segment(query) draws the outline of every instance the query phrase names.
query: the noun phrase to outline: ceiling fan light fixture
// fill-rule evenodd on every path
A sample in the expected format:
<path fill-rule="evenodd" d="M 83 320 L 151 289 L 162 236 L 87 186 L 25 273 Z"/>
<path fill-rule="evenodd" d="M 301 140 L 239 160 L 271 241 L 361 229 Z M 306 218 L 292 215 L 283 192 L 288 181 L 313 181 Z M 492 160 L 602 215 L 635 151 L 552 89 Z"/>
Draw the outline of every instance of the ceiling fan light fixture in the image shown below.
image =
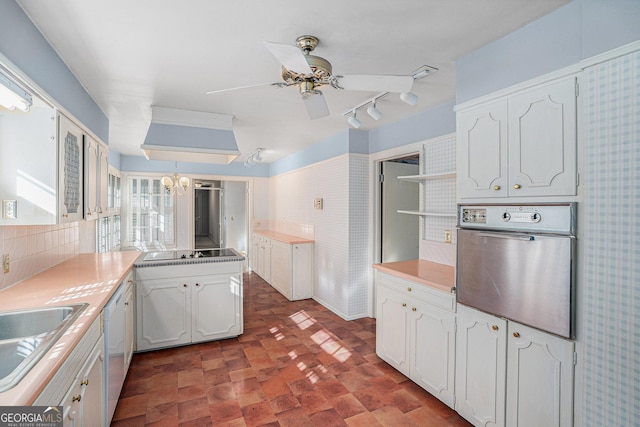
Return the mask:
<path fill-rule="evenodd" d="M 375 100 L 367 109 L 367 113 L 368 113 L 370 117 L 377 121 L 378 120 L 382 117 L 382 113 L 376 108 L 376 105 Z"/>
<path fill-rule="evenodd" d="M 400 94 L 400 99 L 407 104 L 411 106 L 415 106 L 418 100 L 418 96 L 411 92 L 404 92 Z"/>

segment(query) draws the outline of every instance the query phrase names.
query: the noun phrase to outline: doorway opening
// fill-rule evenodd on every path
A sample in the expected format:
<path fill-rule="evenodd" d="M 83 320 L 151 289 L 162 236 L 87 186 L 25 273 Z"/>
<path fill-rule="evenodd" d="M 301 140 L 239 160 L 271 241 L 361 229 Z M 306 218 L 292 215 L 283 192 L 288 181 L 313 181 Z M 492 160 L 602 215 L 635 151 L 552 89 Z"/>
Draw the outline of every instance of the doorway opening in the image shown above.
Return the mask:
<path fill-rule="evenodd" d="M 242 181 L 196 180 L 194 184 L 194 216 L 193 220 L 194 240 L 194 249 L 232 248 L 241 253 L 247 249 L 247 183 Z"/>
<path fill-rule="evenodd" d="M 398 179 L 399 176 L 419 175 L 419 169 L 420 157 L 418 153 L 390 159 L 379 162 L 380 178 L 380 203 L 379 210 L 380 216 L 379 231 L 380 241 L 379 252 L 380 262 L 390 262 L 412 260 L 419 259 L 420 226 L 419 216 L 398 212 L 399 211 L 418 211 L 420 202 L 420 185 L 416 182 Z"/>

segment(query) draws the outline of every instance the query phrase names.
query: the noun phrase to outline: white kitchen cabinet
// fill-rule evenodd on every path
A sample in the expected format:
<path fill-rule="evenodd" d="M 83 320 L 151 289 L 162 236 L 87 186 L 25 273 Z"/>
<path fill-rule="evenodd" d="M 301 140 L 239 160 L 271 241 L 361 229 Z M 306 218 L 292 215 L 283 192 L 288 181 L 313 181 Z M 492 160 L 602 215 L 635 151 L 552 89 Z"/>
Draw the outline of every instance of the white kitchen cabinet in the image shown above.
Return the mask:
<path fill-rule="evenodd" d="M 133 275 L 132 272 L 126 277 L 124 299 L 125 317 L 125 321 L 124 325 L 125 329 L 124 334 L 124 373 L 129 372 L 128 371 L 135 348 L 135 301 L 134 296 Z"/>
<path fill-rule="evenodd" d="M 574 343 L 550 334 L 487 314 L 459 304 L 458 315 L 456 377 L 456 411 L 476 426 L 512 426 L 516 427 L 552 425 L 557 426 L 572 426 L 573 420 Z"/>
<path fill-rule="evenodd" d="M 58 202 L 59 222 L 61 223 L 77 221 L 83 219 L 83 186 L 84 182 L 83 173 L 83 132 L 76 124 L 62 114 L 58 114 L 58 171 L 59 175 L 58 180 Z"/>
<path fill-rule="evenodd" d="M 252 262 L 253 270 L 257 274 L 288 299 L 292 301 L 311 298 L 313 294 L 313 282 L 314 278 L 313 259 L 314 245 L 312 241 L 298 242 L 289 235 L 282 235 L 282 239 L 267 237 L 256 232 L 252 237 L 252 243 L 254 252 Z"/>
<path fill-rule="evenodd" d="M 85 134 L 84 137 L 84 196 L 85 220 L 94 220 L 103 215 L 108 214 L 108 149 L 89 135 Z"/>
<path fill-rule="evenodd" d="M 77 426 L 85 426 L 90 427 L 103 425 L 104 415 L 104 342 L 101 327 L 101 316 L 97 317 L 73 351 L 33 403 L 33 405 L 54 406 L 63 406 L 63 423 L 64 427 Z"/>
<path fill-rule="evenodd" d="M 455 339 L 456 320 L 454 295 L 419 284 L 376 271 L 376 354 L 450 407 L 454 406 Z"/>
<path fill-rule="evenodd" d="M 458 197 L 462 199 L 475 198 L 550 196 L 570 196 L 576 194 L 577 180 L 577 139 L 576 78 L 572 76 L 514 93 L 505 97 L 458 111 L 457 116 L 458 164 Z"/>
<path fill-rule="evenodd" d="M 313 243 L 305 243 L 291 244 L 272 240 L 271 249 L 271 279 L 270 284 L 290 301 L 311 298 L 313 293 Z"/>
<path fill-rule="evenodd" d="M 205 263 L 186 265 L 153 266 L 136 269 L 137 333 L 137 350 L 148 350 L 236 336 L 243 332 L 242 299 L 242 262 L 234 262 Z"/>

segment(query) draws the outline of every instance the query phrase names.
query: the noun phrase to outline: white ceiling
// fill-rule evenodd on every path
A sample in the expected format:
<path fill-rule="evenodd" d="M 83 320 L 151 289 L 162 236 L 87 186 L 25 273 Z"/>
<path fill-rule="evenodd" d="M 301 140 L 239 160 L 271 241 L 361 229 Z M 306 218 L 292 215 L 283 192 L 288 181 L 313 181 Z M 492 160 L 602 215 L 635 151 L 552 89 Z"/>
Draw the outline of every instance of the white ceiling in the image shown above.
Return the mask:
<path fill-rule="evenodd" d="M 254 84 L 281 81 L 279 63 L 264 46 L 263 41 L 294 44 L 298 36 L 311 33 L 321 40 L 313 53 L 331 61 L 334 74 L 409 74 L 422 65 L 437 67 L 439 71 L 414 83 L 413 92 L 420 96 L 418 104 L 412 108 L 390 94 L 377 103 L 384 116 L 376 122 L 364 113 L 358 115 L 365 130 L 393 122 L 455 98 L 455 60 L 565 4 L 568 0 L 364 0 L 313 2 L 225 0 L 18 0 L 19 4 L 108 117 L 110 148 L 123 154 L 142 155 L 140 148 L 150 122 L 152 105 L 172 108 L 233 115 L 233 128 L 241 155 L 237 161 L 244 161 L 257 147 L 266 147 L 265 162 L 271 162 L 349 128 L 342 113 L 374 96 L 376 92 L 341 91 L 325 86 L 323 90 L 331 115 L 311 121 L 295 87 L 279 89 L 269 86 L 206 96 L 207 91 Z"/>

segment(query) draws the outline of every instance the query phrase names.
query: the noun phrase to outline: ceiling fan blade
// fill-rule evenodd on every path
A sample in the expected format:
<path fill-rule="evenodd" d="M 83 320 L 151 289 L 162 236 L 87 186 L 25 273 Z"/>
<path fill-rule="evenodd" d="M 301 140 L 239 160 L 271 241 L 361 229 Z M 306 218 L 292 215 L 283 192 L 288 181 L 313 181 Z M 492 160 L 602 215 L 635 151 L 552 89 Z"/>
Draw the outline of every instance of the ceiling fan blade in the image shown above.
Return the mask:
<path fill-rule="evenodd" d="M 401 93 L 410 91 L 414 80 L 412 76 L 392 75 L 347 75 L 345 76 L 336 76 L 337 83 L 337 87 L 347 90 L 373 91 L 382 92 L 394 92 Z"/>
<path fill-rule="evenodd" d="M 280 83 L 260 83 L 262 84 L 258 84 L 243 86 L 211 91 L 206 92 L 207 95 L 214 94 L 222 93 L 232 91 L 244 89 L 254 88 L 257 87 L 273 85 L 276 86 L 280 85 Z"/>
<path fill-rule="evenodd" d="M 312 71 L 303 53 L 298 47 L 290 45 L 265 41 L 264 43 L 266 47 L 287 70 L 297 72 L 295 73 L 312 74 Z"/>
<path fill-rule="evenodd" d="M 316 91 L 316 93 L 312 95 L 303 95 L 302 98 L 306 108 L 309 115 L 312 120 L 324 117 L 329 116 L 329 110 L 325 99 L 323 95 L 320 91 Z"/>

